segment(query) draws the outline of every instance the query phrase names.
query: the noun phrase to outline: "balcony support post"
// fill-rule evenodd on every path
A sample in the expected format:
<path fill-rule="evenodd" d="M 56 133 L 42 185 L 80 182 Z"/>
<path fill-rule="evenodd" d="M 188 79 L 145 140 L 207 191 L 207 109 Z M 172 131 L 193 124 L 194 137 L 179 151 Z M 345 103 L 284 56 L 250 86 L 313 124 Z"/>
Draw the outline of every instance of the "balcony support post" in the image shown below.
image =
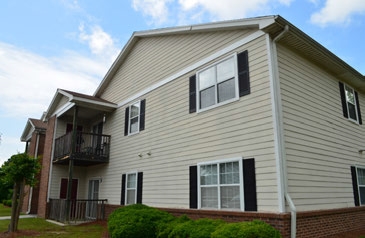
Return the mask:
<path fill-rule="evenodd" d="M 71 206 L 72 192 L 73 172 L 74 163 L 74 159 L 73 157 L 76 150 L 77 132 L 77 124 L 78 110 L 78 106 L 75 105 L 74 109 L 73 122 L 72 136 L 71 143 L 71 149 L 69 162 L 68 181 L 67 193 L 66 200 L 67 198 L 66 207 L 66 221 L 68 221 L 69 223 L 71 212 Z"/>

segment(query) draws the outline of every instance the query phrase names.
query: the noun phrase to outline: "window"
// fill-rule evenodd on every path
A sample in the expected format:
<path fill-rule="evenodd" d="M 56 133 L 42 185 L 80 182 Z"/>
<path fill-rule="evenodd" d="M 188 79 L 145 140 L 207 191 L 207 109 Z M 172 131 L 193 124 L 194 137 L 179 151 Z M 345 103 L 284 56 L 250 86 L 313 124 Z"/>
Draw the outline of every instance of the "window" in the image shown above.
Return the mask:
<path fill-rule="evenodd" d="M 201 71 L 197 73 L 198 93 L 199 91 L 198 100 L 199 110 L 214 106 L 220 104 L 229 102 L 238 98 L 238 85 L 236 65 L 236 56 L 232 56 L 219 63 Z"/>
<path fill-rule="evenodd" d="M 139 101 L 132 104 L 128 107 L 126 108 L 125 113 L 125 129 L 124 134 L 127 135 L 132 135 L 144 130 L 145 114 L 145 107 L 146 99 Z"/>
<path fill-rule="evenodd" d="M 229 161 L 198 164 L 198 176 L 199 192 L 200 196 L 199 201 L 199 207 L 202 208 L 231 209 L 243 209 L 243 192 L 242 159 L 235 159 L 237 160 Z"/>
<path fill-rule="evenodd" d="M 136 202 L 137 188 L 137 173 L 130 173 L 132 174 L 127 174 L 126 179 L 126 205 L 133 204 L 137 203 Z"/>
<path fill-rule="evenodd" d="M 122 174 L 122 178 L 121 199 L 121 205 L 128 205 L 138 203 L 142 203 L 142 194 L 143 176 L 143 172 L 134 172 L 132 173 Z"/>
<path fill-rule="evenodd" d="M 341 98 L 342 102 L 343 112 L 344 117 L 348 118 L 352 121 L 362 124 L 361 114 L 360 109 L 358 94 L 354 89 L 349 86 L 339 82 Z"/>
<path fill-rule="evenodd" d="M 365 169 L 363 168 L 357 168 L 357 173 L 358 189 L 360 205 L 365 205 Z"/>
<path fill-rule="evenodd" d="M 198 111 L 202 111 L 237 100 L 237 99 L 250 93 L 249 71 L 248 66 L 248 52 L 245 51 L 238 54 L 233 55 L 202 70 L 197 72 L 196 75 L 190 76 L 189 93 L 189 111 L 190 113 Z"/>

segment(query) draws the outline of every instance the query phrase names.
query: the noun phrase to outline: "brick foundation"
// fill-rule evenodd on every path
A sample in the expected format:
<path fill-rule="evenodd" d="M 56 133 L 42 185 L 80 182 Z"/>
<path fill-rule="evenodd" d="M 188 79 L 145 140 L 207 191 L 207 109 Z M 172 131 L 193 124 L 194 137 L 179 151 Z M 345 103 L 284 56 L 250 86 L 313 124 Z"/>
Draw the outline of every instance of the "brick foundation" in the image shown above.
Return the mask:
<path fill-rule="evenodd" d="M 302 212 L 297 212 L 297 238 L 312 237 L 327 237 L 346 232 L 365 229 L 365 207 L 354 207 L 348 208 Z M 222 219 L 228 222 L 235 222 L 257 220 L 262 220 L 279 230 L 283 238 L 290 237 L 291 213 L 276 213 L 254 212 L 242 212 L 220 211 L 201 210 L 191 209 L 158 208 L 172 214 L 175 216 L 180 216 L 184 214 L 193 219 L 205 218 Z M 117 205 L 106 205 L 105 211 L 107 217 L 116 209 L 122 206 Z"/>

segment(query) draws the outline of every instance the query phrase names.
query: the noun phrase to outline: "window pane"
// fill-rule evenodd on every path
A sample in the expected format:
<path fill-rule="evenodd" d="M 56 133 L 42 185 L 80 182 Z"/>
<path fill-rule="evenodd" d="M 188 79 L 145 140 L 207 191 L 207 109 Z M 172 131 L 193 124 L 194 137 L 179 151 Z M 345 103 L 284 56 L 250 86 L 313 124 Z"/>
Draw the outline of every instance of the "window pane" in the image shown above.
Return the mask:
<path fill-rule="evenodd" d="M 221 82 L 234 77 L 234 58 L 230 58 L 222 62 L 217 65 L 217 81 L 220 82 Z"/>
<path fill-rule="evenodd" d="M 215 67 L 212 67 L 199 73 L 199 90 L 201 90 L 211 86 L 215 84 L 216 82 Z"/>
<path fill-rule="evenodd" d="M 215 86 L 211 87 L 201 91 L 200 94 L 200 107 L 201 109 L 204 108 L 211 106 L 215 104 Z"/>
<path fill-rule="evenodd" d="M 240 195 L 239 186 L 223 186 L 222 185 L 220 195 L 221 193 L 221 208 L 224 209 L 230 209 L 234 208 L 239 209 L 240 207 Z"/>
<path fill-rule="evenodd" d="M 349 117 L 354 120 L 357 121 L 356 110 L 355 105 L 351 104 L 352 103 L 348 103 L 347 102 L 348 106 Z"/>
<path fill-rule="evenodd" d="M 235 97 L 235 81 L 233 77 L 232 79 L 225 81 L 219 84 L 218 85 L 218 103 L 221 102 L 231 99 Z"/>
<path fill-rule="evenodd" d="M 217 165 L 215 164 L 211 165 L 206 165 L 200 166 L 200 179 L 201 185 L 215 185 L 218 183 L 217 178 Z"/>
<path fill-rule="evenodd" d="M 365 205 L 365 187 L 359 187 L 359 191 L 360 195 L 359 193 L 360 199 L 360 205 Z"/>
<path fill-rule="evenodd" d="M 136 174 L 128 174 L 127 183 L 127 188 L 136 188 Z"/>
<path fill-rule="evenodd" d="M 346 86 L 345 85 L 346 99 L 347 101 L 355 105 L 354 93 L 352 89 L 350 87 Z"/>
<path fill-rule="evenodd" d="M 133 190 L 127 190 L 127 197 L 126 201 L 127 199 L 127 204 L 134 204 L 135 202 L 135 189 L 131 189 Z"/>
<path fill-rule="evenodd" d="M 240 182 L 239 175 L 239 171 L 238 166 L 239 168 L 239 162 L 230 162 L 228 163 L 224 163 L 220 164 L 220 184 L 239 184 Z"/>
<path fill-rule="evenodd" d="M 138 120 L 139 122 L 139 117 L 134 117 L 136 118 L 131 119 L 130 124 L 130 133 L 132 133 L 137 132 L 139 128 L 137 127 L 139 127 L 138 123 L 139 125 Z"/>
<path fill-rule="evenodd" d="M 131 118 L 135 117 L 139 115 L 139 110 L 140 104 L 138 103 L 131 105 L 130 109 L 131 107 L 130 118 Z"/>
<path fill-rule="evenodd" d="M 358 185 L 365 185 L 365 169 L 357 168 L 357 175 L 358 181 Z"/>
<path fill-rule="evenodd" d="M 218 191 L 217 187 L 204 187 L 202 188 L 201 189 L 201 207 L 204 208 L 218 208 Z"/>

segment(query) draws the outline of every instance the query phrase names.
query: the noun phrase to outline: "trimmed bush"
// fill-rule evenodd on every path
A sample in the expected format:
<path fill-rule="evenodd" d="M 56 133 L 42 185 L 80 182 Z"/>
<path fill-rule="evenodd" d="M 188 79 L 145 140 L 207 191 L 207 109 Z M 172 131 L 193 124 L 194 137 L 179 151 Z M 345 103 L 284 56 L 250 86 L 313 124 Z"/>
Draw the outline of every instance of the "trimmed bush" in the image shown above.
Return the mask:
<path fill-rule="evenodd" d="M 140 204 L 135 204 L 116 209 L 109 217 L 108 222 L 108 231 L 112 238 L 152 238 L 156 237 L 159 232 L 160 227 L 161 227 L 175 219 L 171 214 L 166 212 L 150 207 Z"/>
<path fill-rule="evenodd" d="M 12 207 L 10 206 L 12 206 L 12 200 L 3 200 L 2 202 L 4 206 Z"/>
<path fill-rule="evenodd" d="M 210 238 L 212 233 L 220 226 L 226 223 L 222 220 L 216 220 L 203 218 L 203 219 L 194 220 L 190 220 L 176 225 L 175 227 L 170 233 L 168 237 L 171 238 Z"/>
<path fill-rule="evenodd" d="M 238 238 L 236 237 L 243 238 L 281 238 L 280 232 L 268 224 L 259 220 L 255 220 L 251 222 L 229 223 L 221 226 L 211 234 L 211 238 Z"/>
<path fill-rule="evenodd" d="M 159 228 L 159 232 L 157 235 L 158 238 L 167 238 L 171 237 L 170 234 L 174 229 L 176 227 L 186 222 L 191 221 L 191 219 L 185 215 L 179 216 L 181 217 L 176 218 L 168 223 L 161 224 Z"/>

